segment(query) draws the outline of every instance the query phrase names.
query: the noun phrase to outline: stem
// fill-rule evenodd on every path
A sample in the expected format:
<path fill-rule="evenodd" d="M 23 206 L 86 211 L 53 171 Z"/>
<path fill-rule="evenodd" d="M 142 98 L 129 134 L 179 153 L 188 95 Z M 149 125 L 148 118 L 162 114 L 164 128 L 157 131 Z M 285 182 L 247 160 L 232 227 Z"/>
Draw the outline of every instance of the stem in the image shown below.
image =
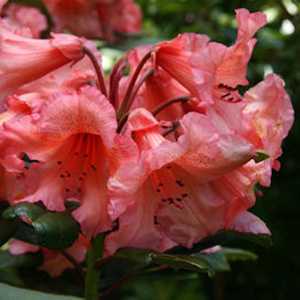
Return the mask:
<path fill-rule="evenodd" d="M 87 272 L 85 280 L 85 300 L 99 300 L 98 291 L 99 286 L 100 272 L 95 266 L 95 264 L 98 258 L 102 256 L 103 248 L 104 237 L 105 236 L 102 235 L 98 236 L 91 242 L 91 246 L 88 252 L 87 257 Z"/>
<path fill-rule="evenodd" d="M 118 119 L 120 119 L 123 115 L 123 114 L 127 112 L 128 108 L 128 101 L 130 100 L 132 91 L 139 75 L 142 69 L 146 63 L 151 57 L 152 55 L 152 51 L 149 51 L 142 59 L 136 68 L 129 83 L 127 90 L 125 95 L 118 113 Z"/>
<path fill-rule="evenodd" d="M 86 55 L 88 56 L 92 63 L 94 67 L 95 71 L 97 75 L 98 81 L 98 86 L 102 93 L 107 97 L 107 92 L 103 75 L 102 70 L 99 64 L 97 59 L 91 50 L 86 47 L 83 48 L 83 49 Z"/>
<path fill-rule="evenodd" d="M 153 69 L 149 69 L 142 77 L 137 83 L 131 94 L 131 95 L 128 101 L 128 106 L 125 113 L 121 116 L 120 117 L 119 123 L 118 127 L 117 132 L 120 133 L 127 120 L 129 114 L 129 110 L 134 101 L 135 98 L 139 90 L 144 83 L 148 78 L 152 76 L 155 70 Z"/>
<path fill-rule="evenodd" d="M 172 105 L 176 103 L 185 103 L 191 99 L 191 96 L 181 96 L 169 100 L 156 107 L 152 113 L 155 116 L 159 114 L 162 111 L 171 105 Z"/>

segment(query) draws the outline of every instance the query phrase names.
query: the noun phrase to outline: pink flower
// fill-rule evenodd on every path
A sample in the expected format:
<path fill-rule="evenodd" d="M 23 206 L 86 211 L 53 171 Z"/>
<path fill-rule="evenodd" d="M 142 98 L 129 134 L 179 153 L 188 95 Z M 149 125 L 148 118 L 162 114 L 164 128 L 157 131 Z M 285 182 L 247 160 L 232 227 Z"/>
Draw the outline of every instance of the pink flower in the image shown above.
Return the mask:
<path fill-rule="evenodd" d="M 31 39 L 14 34 L 4 27 L 0 27 L 0 99 L 2 99 L 10 93 L 14 92 L 14 90 L 23 85 L 37 79 L 58 68 L 72 61 L 80 60 L 84 55 L 82 50 L 83 46 L 83 41 L 76 37 L 70 35 L 60 34 L 53 35 L 51 39 L 47 40 Z"/>
<path fill-rule="evenodd" d="M 209 38 L 205 35 L 193 34 L 186 34 L 180 35 L 172 41 L 160 43 L 157 48 L 156 52 L 157 64 L 168 72 L 190 91 L 192 95 L 198 97 L 200 101 L 199 105 L 206 106 L 213 103 L 218 99 L 230 102 L 236 102 L 240 100 L 240 96 L 235 89 L 238 85 L 244 85 L 248 84 L 246 77 L 247 65 L 251 56 L 256 40 L 253 36 L 259 28 L 265 25 L 266 21 L 266 16 L 262 13 L 250 13 L 245 9 L 237 9 L 236 15 L 238 26 L 238 35 L 235 44 L 229 47 L 219 43 L 213 42 L 209 42 Z"/>
<path fill-rule="evenodd" d="M 99 0 L 96 7 L 101 25 L 102 26 L 103 38 L 112 41 L 118 38 L 116 34 L 131 34 L 139 32 L 141 28 L 142 18 L 141 11 L 138 5 L 132 0 L 118 0 L 112 1 L 108 0 Z"/>
<path fill-rule="evenodd" d="M 135 33 L 140 31 L 141 23 L 141 12 L 138 6 L 131 0 L 118 0 L 114 1 L 100 0 L 87 1 L 79 0 L 74 1 L 66 0 L 45 0 L 43 1 L 54 19 L 55 26 L 55 30 L 59 32 L 67 29 L 76 34 L 88 37 L 100 37 L 112 41 L 116 38 L 116 33 Z"/>
<path fill-rule="evenodd" d="M 271 235 L 270 231 L 267 227 L 265 223 L 256 216 L 253 214 L 249 212 L 242 212 L 242 213 L 238 215 L 230 226 L 230 229 L 240 232 L 243 232 L 257 234 L 262 234 Z"/>
<path fill-rule="evenodd" d="M 0 0 L 0 14 L 2 11 L 3 6 L 7 3 L 8 0 Z"/>
<path fill-rule="evenodd" d="M 267 76 L 266 79 L 245 93 L 244 100 L 243 116 L 247 121 L 248 132 L 247 130 L 248 138 L 253 141 L 253 143 L 259 151 L 268 155 L 269 159 L 257 164 L 257 173 L 260 183 L 265 186 L 269 186 L 271 177 L 272 168 L 279 170 L 280 164 L 277 159 L 281 156 L 282 152 L 281 147 L 283 140 L 288 134 L 294 121 L 294 111 L 289 97 L 284 88 L 284 81 L 278 76 L 274 74 Z"/>
<path fill-rule="evenodd" d="M 152 111 L 166 101 L 177 97 L 191 94 L 166 72 L 162 69 L 157 70 L 155 70 L 154 74 L 147 79 L 139 91 L 131 108 L 131 109 L 140 108 L 142 107 L 150 111 Z M 130 75 L 122 78 L 120 82 L 120 86 L 117 104 L 117 108 L 120 106 L 125 95 L 125 92 L 132 77 L 133 72 L 137 67 L 141 60 L 147 52 L 151 51 L 152 46 L 141 46 L 128 52 L 126 59 L 130 67 Z M 165 109 L 158 115 L 159 119 L 171 121 L 181 118 L 184 114 L 184 110 L 179 103 Z M 146 74 L 146 72 L 152 69 L 152 63 L 148 62 L 144 68 L 141 77 Z"/>
<path fill-rule="evenodd" d="M 106 182 L 108 175 L 108 154 L 113 142 L 116 129 L 115 111 L 104 96 L 94 87 L 85 86 L 76 91 L 66 91 L 58 92 L 41 101 L 40 105 L 33 107 L 33 112 L 24 114 L 17 113 L 14 117 L 5 122 L 1 134 L 1 151 L 2 161 L 7 169 L 18 171 L 23 176 L 15 178 L 25 187 L 16 199 L 9 199 L 13 202 L 22 201 L 34 202 L 42 201 L 49 210 L 61 211 L 65 209 L 64 203 L 68 200 L 78 201 L 81 205 L 74 213 L 75 218 L 80 222 L 83 232 L 88 236 L 92 236 L 111 227 L 111 223 L 107 211 L 107 201 Z M 40 163 L 33 163 L 28 170 L 24 168 L 24 164 L 17 158 L 24 152 L 28 154 L 31 159 L 38 160 Z M 12 156 L 16 159 L 8 159 Z"/>
<path fill-rule="evenodd" d="M 190 113 L 184 116 L 181 122 L 183 132 L 177 142 L 172 142 L 163 137 L 160 133 L 159 123 L 146 110 L 138 109 L 131 114 L 129 120 L 129 129 L 132 133 L 136 144 L 128 141 L 126 148 L 130 149 L 131 159 L 125 151 L 124 159 L 109 182 L 110 200 L 109 213 L 113 220 L 119 217 L 119 230 L 109 235 L 106 241 L 106 251 L 110 254 L 120 247 L 140 247 L 163 251 L 176 243 L 189 247 L 201 239 L 225 227 L 242 211 L 253 205 L 254 199 L 253 184 L 238 168 L 251 159 L 252 153 L 252 146 L 236 134 L 217 129 L 207 116 L 196 113 Z"/>
<path fill-rule="evenodd" d="M 6 9 L 4 14 L 5 16 L 4 20 L 7 26 L 13 31 L 18 34 L 34 38 L 38 38 L 44 30 L 46 30 L 48 26 L 46 17 L 36 8 L 15 4 L 10 4 Z"/>
<path fill-rule="evenodd" d="M 67 269 L 74 267 L 67 258 L 63 256 L 60 252 L 43 248 L 18 240 L 12 240 L 9 244 L 9 252 L 13 255 L 22 255 L 28 253 L 35 253 L 41 251 L 45 260 L 39 269 L 48 272 L 51 277 L 56 277 L 60 275 Z M 87 250 L 89 246 L 89 242 L 84 236 L 80 235 L 77 241 L 69 248 L 64 251 L 74 258 L 80 264 L 85 258 Z"/>

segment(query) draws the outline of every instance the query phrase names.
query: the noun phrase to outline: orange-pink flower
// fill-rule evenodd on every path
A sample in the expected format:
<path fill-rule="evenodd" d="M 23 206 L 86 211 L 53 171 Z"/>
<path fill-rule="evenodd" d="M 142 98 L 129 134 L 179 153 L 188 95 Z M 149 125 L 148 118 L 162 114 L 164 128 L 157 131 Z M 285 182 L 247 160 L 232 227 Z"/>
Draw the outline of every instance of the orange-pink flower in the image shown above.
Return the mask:
<path fill-rule="evenodd" d="M 186 34 L 180 35 L 172 41 L 162 43 L 157 46 L 156 55 L 156 60 L 157 64 L 167 71 L 185 87 L 189 90 L 192 95 L 198 97 L 200 102 L 199 105 L 206 106 L 214 103 L 217 99 L 230 102 L 236 102 L 240 101 L 240 97 L 238 93 L 235 89 L 238 85 L 244 85 L 249 84 L 246 77 L 247 65 L 251 56 L 256 41 L 253 37 L 257 30 L 266 24 L 266 16 L 262 13 L 250 13 L 245 9 L 236 9 L 236 15 L 238 26 L 238 33 L 236 42 L 230 47 L 214 42 L 210 42 L 208 37 L 204 35 L 194 34 Z"/>
<path fill-rule="evenodd" d="M 73 34 L 82 35 L 86 37 L 97 37 L 112 41 L 117 38 L 117 33 L 136 33 L 140 31 L 141 25 L 141 12 L 138 6 L 131 0 L 96 0 L 90 1 L 78 0 L 74 1 L 66 0 L 43 0 L 54 20 L 55 26 L 55 31 L 61 32 L 65 29 L 70 30 Z"/>
<path fill-rule="evenodd" d="M 54 34 L 51 39 L 45 40 L 33 39 L 20 36 L 11 32 L 7 28 L 0 26 L 0 99 L 2 99 L 19 87 L 25 84 L 37 79 L 62 66 L 72 61 L 79 61 L 84 55 L 82 50 L 83 46 L 83 41 L 75 36 L 63 34 Z"/>
<path fill-rule="evenodd" d="M 38 38 L 44 30 L 46 30 L 48 26 L 46 17 L 36 8 L 21 5 L 12 3 L 4 10 L 2 22 L 12 31 L 17 34 L 23 35 L 29 37 Z"/>
<path fill-rule="evenodd" d="M 252 145 L 236 134 L 215 127 L 213 123 L 207 116 L 196 113 L 189 113 L 182 118 L 181 123 L 183 132 L 177 142 L 170 141 L 161 135 L 159 124 L 145 109 L 140 109 L 133 112 L 129 118 L 129 129 L 135 140 L 135 144 L 130 146 L 130 140 L 127 147 L 131 149 L 131 160 L 126 154 L 124 160 L 109 182 L 110 199 L 109 214 L 114 219 L 119 218 L 119 230 L 108 237 L 106 243 L 107 253 L 113 253 L 117 248 L 129 246 L 138 247 L 146 247 L 161 251 L 176 243 L 189 247 L 194 243 L 228 225 L 236 215 L 250 207 L 254 201 L 253 183 L 243 186 L 242 180 L 246 180 L 241 172 L 234 170 L 246 163 L 253 155 Z"/>
<path fill-rule="evenodd" d="M 107 211 L 107 200 L 106 183 L 108 176 L 108 158 L 109 150 L 112 146 L 116 128 L 115 111 L 104 96 L 95 87 L 85 86 L 76 91 L 59 91 L 42 100 L 40 104 L 30 113 L 17 114 L 2 125 L 1 150 L 2 161 L 7 169 L 18 171 L 17 184 L 26 187 L 13 199 L 9 200 L 13 202 L 24 201 L 33 202 L 42 201 L 49 210 L 61 211 L 65 209 L 64 203 L 68 200 L 78 201 L 81 205 L 74 213 L 75 218 L 80 222 L 83 232 L 88 236 L 92 236 L 111 227 L 111 223 Z M 27 153 L 31 159 L 40 161 L 31 165 L 29 169 L 24 168 L 24 163 L 18 158 L 23 153 Z"/>

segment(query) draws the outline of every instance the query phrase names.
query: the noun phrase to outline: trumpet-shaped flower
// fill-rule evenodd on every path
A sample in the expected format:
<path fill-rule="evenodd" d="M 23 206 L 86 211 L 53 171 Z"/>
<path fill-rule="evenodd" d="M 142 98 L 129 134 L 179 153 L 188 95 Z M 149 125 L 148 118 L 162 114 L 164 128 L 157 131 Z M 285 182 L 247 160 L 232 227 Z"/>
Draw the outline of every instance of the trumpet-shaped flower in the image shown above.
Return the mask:
<path fill-rule="evenodd" d="M 114 138 L 116 127 L 115 112 L 105 97 L 94 87 L 84 86 L 77 91 L 59 92 L 50 96 L 39 105 L 38 109 L 32 113 L 18 113 L 12 118 L 3 124 L 1 135 L 1 153 L 5 167 L 9 170 L 19 171 L 22 176 L 17 176 L 19 186 L 23 181 L 30 184 L 28 189 L 24 188 L 14 199 L 9 199 L 13 202 L 24 201 L 33 202 L 42 201 L 48 209 L 58 211 L 65 210 L 64 203 L 69 200 L 80 202 L 80 207 L 74 211 L 74 216 L 80 222 L 83 231 L 88 237 L 109 229 L 111 225 L 107 212 L 107 201 L 106 182 L 108 175 L 107 157 Z M 35 163 L 24 169 L 24 163 L 17 159 L 25 152 Z M 28 184 L 23 184 L 26 188 Z"/>
<path fill-rule="evenodd" d="M 26 36 L 36 38 L 40 37 L 41 33 L 46 30 L 48 25 L 46 17 L 36 8 L 11 3 L 5 10 L 3 15 L 5 16 L 2 20 L 9 29 L 15 33 Z"/>
<path fill-rule="evenodd" d="M 237 9 L 236 15 L 238 26 L 238 33 L 236 43 L 229 47 L 222 44 L 214 42 L 210 42 L 208 37 L 204 35 L 192 34 L 186 34 L 180 35 L 172 41 L 164 42 L 157 46 L 156 55 L 156 63 L 168 72 L 190 91 L 192 95 L 198 97 L 200 102 L 199 105 L 206 106 L 213 103 L 217 100 L 222 100 L 230 102 L 236 102 L 240 101 L 240 97 L 235 88 L 239 85 L 244 85 L 248 84 L 246 77 L 247 65 L 251 56 L 256 40 L 253 36 L 259 28 L 265 25 L 266 21 L 266 16 L 262 13 L 250 13 L 245 9 Z"/>
<path fill-rule="evenodd" d="M 141 25 L 141 12 L 138 6 L 131 0 L 119 0 L 115 1 L 97 0 L 90 1 L 78 0 L 74 1 L 66 0 L 43 0 L 54 20 L 56 32 L 61 32 L 66 28 L 75 34 L 87 37 L 98 37 L 113 41 L 116 37 L 116 33 L 135 33 L 140 31 Z"/>
<path fill-rule="evenodd" d="M 20 36 L 10 32 L 7 28 L 0 26 L 0 99 L 2 99 L 10 93 L 14 92 L 14 90 L 23 85 L 37 79 L 62 66 L 72 61 L 79 61 L 84 55 L 82 50 L 84 41 L 74 36 L 63 34 L 57 34 L 48 40 L 33 39 Z"/>
<path fill-rule="evenodd" d="M 129 116 L 129 128 L 134 138 L 136 144 L 126 147 L 131 149 L 132 158 L 128 160 L 128 155 L 124 155 L 125 159 L 109 181 L 110 200 L 109 213 L 113 219 L 119 217 L 119 230 L 108 236 L 106 243 L 106 253 L 113 253 L 117 248 L 129 246 L 151 248 L 161 252 L 172 245 L 171 241 L 189 247 L 201 239 L 229 225 L 238 214 L 252 205 L 254 200 L 253 184 L 242 171 L 235 170 L 251 159 L 253 152 L 252 146 L 239 136 L 233 133 L 227 133 L 217 129 L 208 117 L 197 113 L 190 113 L 184 116 L 181 122 L 183 133 L 176 142 L 169 141 L 160 134 L 159 125 L 149 112 L 139 108 Z"/>

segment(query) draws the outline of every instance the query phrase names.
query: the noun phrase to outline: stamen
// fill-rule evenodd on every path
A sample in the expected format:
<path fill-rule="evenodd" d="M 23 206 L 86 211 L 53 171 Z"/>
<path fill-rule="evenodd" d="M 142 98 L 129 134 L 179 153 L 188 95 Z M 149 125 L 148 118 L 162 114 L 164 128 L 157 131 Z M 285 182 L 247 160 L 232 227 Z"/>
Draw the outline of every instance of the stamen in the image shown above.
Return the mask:
<path fill-rule="evenodd" d="M 154 109 L 152 113 L 155 116 L 159 114 L 162 111 L 168 107 L 174 104 L 179 103 L 185 103 L 189 101 L 192 97 L 190 96 L 181 96 L 179 97 L 173 98 L 161 104 Z"/>
<path fill-rule="evenodd" d="M 99 66 L 97 58 L 95 56 L 91 50 L 86 47 L 83 47 L 83 49 L 84 53 L 88 56 L 92 63 L 96 72 L 98 80 L 98 86 L 104 96 L 105 95 L 107 98 L 107 92 L 103 75 L 101 67 Z"/>
<path fill-rule="evenodd" d="M 123 115 L 127 113 L 130 108 L 129 103 L 133 89 L 140 73 L 147 62 L 152 56 L 152 51 L 149 51 L 142 59 L 136 68 L 129 83 L 128 87 L 123 100 L 120 108 L 117 114 L 117 119 L 120 120 L 123 116 Z"/>

